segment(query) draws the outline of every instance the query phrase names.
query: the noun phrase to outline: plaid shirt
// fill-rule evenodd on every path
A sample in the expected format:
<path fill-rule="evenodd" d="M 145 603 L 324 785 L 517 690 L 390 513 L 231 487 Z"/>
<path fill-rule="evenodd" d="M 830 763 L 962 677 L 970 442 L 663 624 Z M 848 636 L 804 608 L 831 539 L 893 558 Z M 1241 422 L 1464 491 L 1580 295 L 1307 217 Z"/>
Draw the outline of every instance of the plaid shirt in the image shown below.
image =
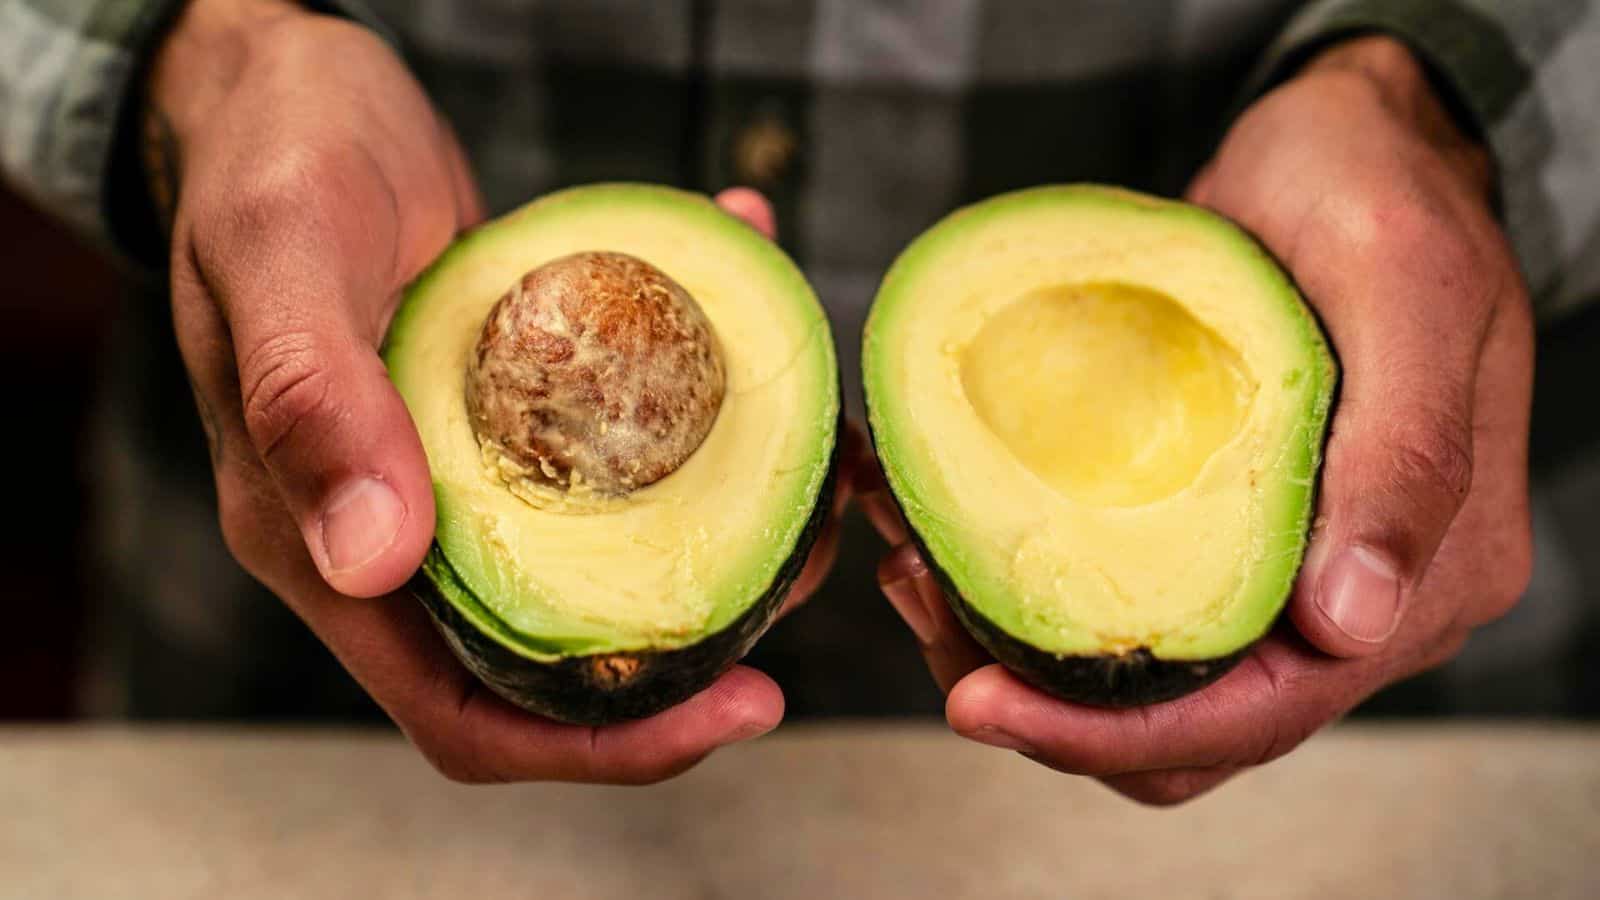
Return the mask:
<path fill-rule="evenodd" d="M 781 239 L 806 269 L 835 322 L 849 402 L 857 397 L 859 331 L 877 281 L 896 252 L 949 209 L 999 191 L 1047 181 L 1096 180 L 1175 195 L 1210 151 L 1241 102 L 1266 88 L 1320 46 L 1355 32 L 1381 30 L 1403 37 L 1430 65 L 1455 108 L 1488 141 L 1498 166 L 1505 220 L 1545 321 L 1558 319 L 1600 293 L 1600 84 L 1588 64 L 1600 50 L 1600 0 L 1078 0 L 367 0 L 324 5 L 376 27 L 403 50 L 419 78 L 462 135 L 491 206 L 502 211 L 560 185 L 610 179 L 658 181 L 708 190 L 739 182 L 761 187 L 776 203 Z M 128 146 L 130 84 L 177 3 L 106 0 L 0 0 L 0 159 L 7 177 L 46 208 L 129 255 L 151 250 Z M 106 488 L 121 495 L 107 530 L 112 574 L 141 616 L 137 628 L 214 665 L 245 666 L 228 634 L 275 605 L 245 614 L 216 598 L 247 591 L 212 536 L 173 544 L 166 531 L 215 534 L 214 518 L 194 489 L 203 454 L 187 462 L 151 435 L 153 421 L 172 421 L 154 402 L 188 402 L 173 362 L 128 355 L 121 402 L 108 404 L 114 446 L 143 449 L 101 470 L 125 473 Z M 837 579 L 810 609 L 763 642 L 758 661 L 801 671 L 814 690 L 787 678 L 792 709 L 865 712 L 938 706 L 909 646 L 885 654 L 888 607 L 869 595 L 875 543 L 855 521 Z M 1545 540 L 1532 597 L 1446 677 L 1477 691 L 1528 653 L 1568 652 L 1590 576 Z M 1563 532 L 1558 513 L 1536 500 L 1542 538 Z M 173 546 L 188 548 L 190 575 L 161 564 Z"/>

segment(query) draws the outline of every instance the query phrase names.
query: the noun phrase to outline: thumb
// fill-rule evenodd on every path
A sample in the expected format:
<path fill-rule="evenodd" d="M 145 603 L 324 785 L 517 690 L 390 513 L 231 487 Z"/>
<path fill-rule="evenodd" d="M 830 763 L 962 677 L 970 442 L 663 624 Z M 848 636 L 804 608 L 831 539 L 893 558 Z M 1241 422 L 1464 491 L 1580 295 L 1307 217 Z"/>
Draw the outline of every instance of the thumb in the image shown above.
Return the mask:
<path fill-rule="evenodd" d="M 403 401 L 389 379 L 371 338 L 363 338 L 341 302 L 291 302 L 279 294 L 276 304 L 233 295 L 226 302 L 236 350 L 244 424 L 255 448 L 302 533 L 309 554 L 328 585 L 343 594 L 368 598 L 397 589 L 415 572 L 432 538 L 435 512 L 430 479 L 422 444 Z"/>
<path fill-rule="evenodd" d="M 1338 342 L 1344 364 L 1344 382 L 1322 476 L 1317 532 L 1290 606 L 1290 614 L 1301 634 L 1322 651 L 1341 657 L 1368 655 L 1379 651 L 1401 623 L 1409 595 L 1421 579 L 1467 495 L 1473 472 L 1472 398 L 1476 347 L 1441 348 L 1436 328 L 1430 341 L 1407 321 L 1364 324 Z"/>

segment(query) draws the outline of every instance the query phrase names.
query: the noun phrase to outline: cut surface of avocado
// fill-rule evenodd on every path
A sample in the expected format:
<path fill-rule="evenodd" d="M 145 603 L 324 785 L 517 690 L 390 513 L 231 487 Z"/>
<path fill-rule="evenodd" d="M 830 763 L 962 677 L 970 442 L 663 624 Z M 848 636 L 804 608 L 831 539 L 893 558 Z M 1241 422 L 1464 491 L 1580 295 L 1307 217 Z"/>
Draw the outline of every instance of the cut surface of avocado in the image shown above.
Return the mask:
<path fill-rule="evenodd" d="M 418 427 L 432 473 L 437 509 L 435 546 L 424 569 L 432 584 L 431 601 L 449 604 L 449 620 L 472 626 L 469 648 L 487 640 L 515 657 L 547 664 L 572 657 L 682 649 L 729 628 L 781 589 L 793 555 L 806 551 L 808 528 L 829 476 L 839 409 L 836 363 L 827 322 L 806 280 L 781 249 L 701 196 L 657 186 L 614 184 L 575 188 L 547 196 L 463 236 L 411 286 L 389 332 L 383 358 Z M 656 267 L 693 296 L 719 341 L 727 386 L 714 422 L 693 453 L 665 477 L 605 502 L 531 503 L 515 494 L 474 435 L 464 397 L 468 361 L 490 309 L 525 273 L 553 260 L 594 250 L 625 254 Z M 611 672 L 637 669 L 607 657 Z"/>
<path fill-rule="evenodd" d="M 1199 208 L 1096 185 L 1041 187 L 994 198 L 948 216 L 909 247 L 887 275 L 868 318 L 863 353 L 864 382 L 874 442 L 893 493 L 969 627 L 1048 658 L 1201 663 L 1231 657 L 1265 633 L 1283 606 L 1303 555 L 1337 369 L 1320 329 L 1287 276 L 1260 246 L 1232 223 Z"/>

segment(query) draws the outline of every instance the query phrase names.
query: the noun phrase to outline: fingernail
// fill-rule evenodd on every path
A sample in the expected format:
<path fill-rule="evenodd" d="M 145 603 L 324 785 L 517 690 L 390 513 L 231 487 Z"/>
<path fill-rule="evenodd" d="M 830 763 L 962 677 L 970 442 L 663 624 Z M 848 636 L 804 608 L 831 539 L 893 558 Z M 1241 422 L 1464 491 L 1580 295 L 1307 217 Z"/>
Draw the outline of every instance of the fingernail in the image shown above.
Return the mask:
<path fill-rule="evenodd" d="M 966 735 L 970 739 L 986 745 L 1030 755 L 1038 753 L 1034 747 L 1027 742 L 995 726 L 985 725 Z"/>
<path fill-rule="evenodd" d="M 928 614 L 926 608 L 920 598 L 915 576 L 907 576 L 882 585 L 882 589 L 891 603 L 916 636 L 920 643 L 926 646 L 932 645 L 937 636 L 933 619 Z"/>
<path fill-rule="evenodd" d="M 361 567 L 381 554 L 392 545 L 405 518 L 405 506 L 393 489 L 382 480 L 372 477 L 363 477 L 345 484 L 334 493 L 324 508 L 322 519 L 322 539 L 329 572 L 341 572 Z"/>
<path fill-rule="evenodd" d="M 1396 629 L 1399 619 L 1400 588 L 1396 567 L 1381 554 L 1362 546 L 1350 546 L 1335 556 L 1321 578 L 1316 603 L 1325 616 L 1339 629 L 1354 640 L 1369 643 L 1385 641 Z"/>

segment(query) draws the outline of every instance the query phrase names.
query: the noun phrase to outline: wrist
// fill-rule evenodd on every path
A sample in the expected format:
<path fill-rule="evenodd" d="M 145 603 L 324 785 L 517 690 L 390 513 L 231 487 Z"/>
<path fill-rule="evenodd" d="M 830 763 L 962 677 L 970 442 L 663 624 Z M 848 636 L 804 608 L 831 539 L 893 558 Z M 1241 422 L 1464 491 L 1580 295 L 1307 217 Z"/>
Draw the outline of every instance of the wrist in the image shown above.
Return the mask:
<path fill-rule="evenodd" d="M 147 110 L 158 111 L 180 141 L 208 117 L 215 107 L 230 90 L 249 59 L 252 42 L 271 32 L 272 25 L 311 14 L 290 0 L 190 0 L 155 53 L 144 85 Z"/>
<path fill-rule="evenodd" d="M 1472 131 L 1472 123 L 1451 107 L 1432 73 L 1404 42 L 1386 34 L 1367 34 L 1334 43 L 1308 60 L 1295 78 L 1339 78 L 1359 84 L 1425 143 L 1434 148 L 1452 169 L 1486 198 L 1493 198 L 1493 165 L 1488 151 Z"/>
<path fill-rule="evenodd" d="M 189 0 L 152 56 L 143 79 L 139 119 L 139 158 L 144 177 L 146 203 L 165 232 L 171 233 L 174 223 L 182 150 L 192 130 L 209 117 L 235 84 L 250 52 L 250 41 L 277 23 L 306 13 L 289 0 Z"/>

